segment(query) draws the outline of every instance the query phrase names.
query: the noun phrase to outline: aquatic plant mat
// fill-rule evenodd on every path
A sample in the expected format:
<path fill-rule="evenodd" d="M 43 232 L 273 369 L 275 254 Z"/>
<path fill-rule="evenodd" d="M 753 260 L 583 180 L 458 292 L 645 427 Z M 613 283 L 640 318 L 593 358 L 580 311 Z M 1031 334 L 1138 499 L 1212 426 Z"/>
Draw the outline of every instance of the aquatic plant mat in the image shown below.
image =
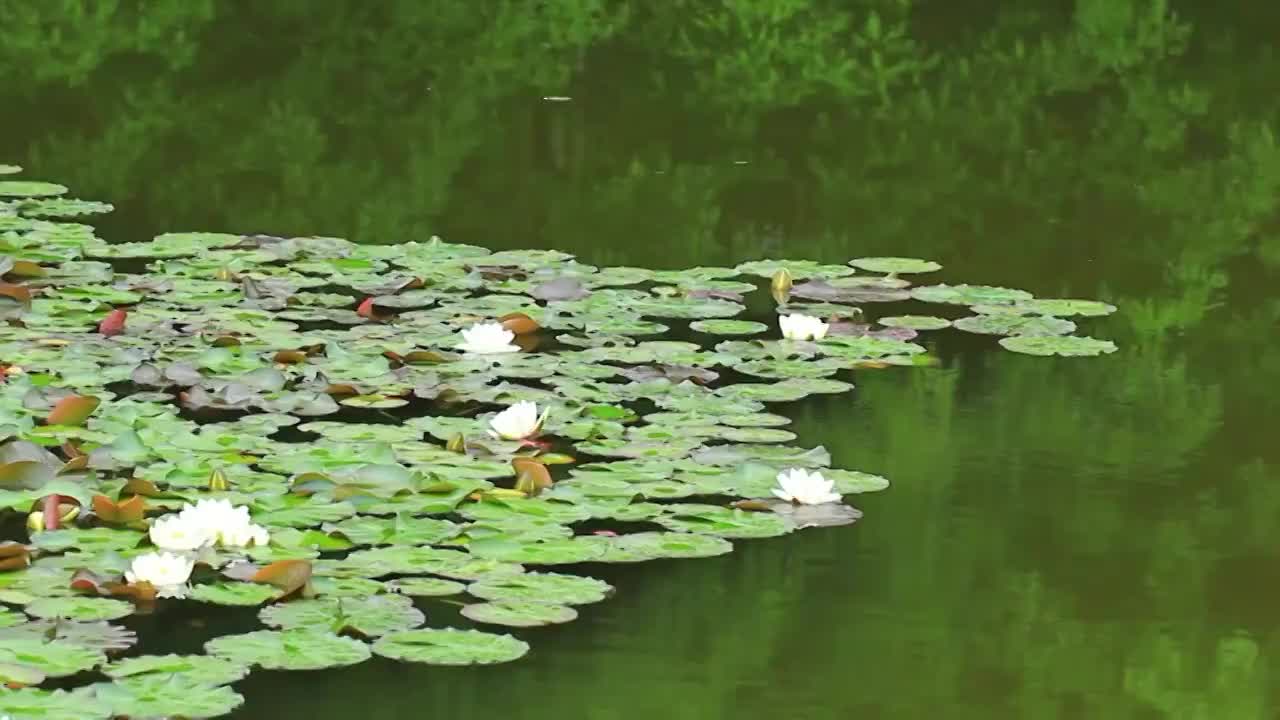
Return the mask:
<path fill-rule="evenodd" d="M 741 541 L 854 522 L 861 514 L 840 497 L 886 488 L 884 477 L 831 466 L 827 449 L 806 446 L 769 407 L 819 393 L 849 393 L 851 370 L 930 365 L 920 334 L 960 331 L 990 335 L 992 348 L 1036 355 L 1088 356 L 1114 352 L 1112 343 L 1074 334 L 1077 323 L 1115 310 L 1097 301 L 1044 299 L 1010 288 L 919 283 L 906 278 L 942 270 L 936 263 L 912 258 L 859 258 L 844 266 L 775 259 L 678 271 L 586 266 L 555 250 L 505 252 L 440 241 L 363 247 L 338 239 L 183 233 L 111 245 L 71 219 L 112 210 L 108 204 L 65 199 L 66 187 L 10 175 L 0 179 L 0 508 L 0 680 L 0 715 L 25 718 L 214 717 L 244 703 L 232 685 L 257 668 L 303 670 L 351 665 L 378 656 L 405 663 L 464 665 L 515 662 L 531 650 L 522 628 L 570 622 L 614 592 L 608 583 L 585 575 L 594 564 L 721 556 Z M 216 613 L 256 616 L 252 631 L 209 637 L 200 654 L 140 655 L 131 615 L 154 614 L 143 627 L 164 627 L 168 617 Z M 472 628 L 439 627 L 432 615 L 452 601 Z M 776 313 L 787 317 L 790 339 L 780 338 Z"/>

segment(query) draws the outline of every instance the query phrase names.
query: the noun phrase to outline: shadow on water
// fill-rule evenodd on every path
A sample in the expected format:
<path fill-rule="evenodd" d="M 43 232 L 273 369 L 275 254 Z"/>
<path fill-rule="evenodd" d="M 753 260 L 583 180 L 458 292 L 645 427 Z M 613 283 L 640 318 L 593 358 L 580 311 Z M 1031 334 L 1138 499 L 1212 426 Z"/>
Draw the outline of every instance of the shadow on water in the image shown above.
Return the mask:
<path fill-rule="evenodd" d="M 494 248 L 557 247 L 592 263 L 686 268 L 781 255 L 834 262 L 875 254 L 929 257 L 947 265 L 938 280 L 1024 287 L 1038 294 L 1104 297 L 1123 311 L 1090 327 L 1121 342 L 1122 353 L 1089 362 L 1003 355 L 988 337 L 949 337 L 933 371 L 858 371 L 854 395 L 786 406 L 803 444 L 828 446 L 835 464 L 891 477 L 890 491 L 855 501 L 867 514 L 857 525 L 750 543 L 724 558 L 586 570 L 616 583 L 618 594 L 569 625 L 532 631 L 534 653 L 517 665 L 476 669 L 406 667 L 382 661 L 320 673 L 257 673 L 239 685 L 250 701 L 235 718 L 677 718 L 1266 718 L 1279 709 L 1280 616 L 1271 600 L 1280 584 L 1280 452 L 1274 443 L 1280 351 L 1271 340 L 1280 314 L 1274 291 L 1280 259 L 1279 59 L 1269 44 L 1280 32 L 1276 4 L 1138 0 L 1047 1 L 800 0 L 736 3 L 549 0 L 535 14 L 518 2 L 327 3 L 279 2 L 231 8 L 205 0 L 154 0 L 145 22 L 123 10 L 67 27 L 60 43 L 47 42 L 49 12 L 93 3 L 73 0 L 47 5 L 0 2 L 0 158 L 119 207 L 98 226 L 104 238 L 126 241 L 187 229 L 330 235 L 383 244 L 439 236 Z M 129 621 L 178 650 L 194 650 L 210 635 L 254 626 L 253 613 L 186 611 Z M 425 605 L 430 623 L 453 619 L 448 604 Z"/>

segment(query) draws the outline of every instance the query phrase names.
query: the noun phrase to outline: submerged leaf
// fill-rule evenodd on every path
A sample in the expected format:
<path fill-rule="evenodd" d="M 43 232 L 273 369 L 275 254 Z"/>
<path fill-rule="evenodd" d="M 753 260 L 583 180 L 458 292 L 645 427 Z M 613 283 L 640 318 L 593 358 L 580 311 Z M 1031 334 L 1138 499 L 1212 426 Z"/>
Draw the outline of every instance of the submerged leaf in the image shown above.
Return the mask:
<path fill-rule="evenodd" d="M 295 559 L 274 562 L 258 570 L 249 578 L 252 582 L 271 585 L 279 589 L 283 595 L 288 595 L 303 589 L 311 579 L 312 573 L 312 564 L 309 560 Z"/>
<path fill-rule="evenodd" d="M 98 408 L 101 402 L 99 398 L 92 396 L 82 396 L 74 395 L 62 399 L 55 404 L 46 418 L 46 423 L 50 425 L 57 425 L 74 426 L 83 424 L 88 417 Z"/>

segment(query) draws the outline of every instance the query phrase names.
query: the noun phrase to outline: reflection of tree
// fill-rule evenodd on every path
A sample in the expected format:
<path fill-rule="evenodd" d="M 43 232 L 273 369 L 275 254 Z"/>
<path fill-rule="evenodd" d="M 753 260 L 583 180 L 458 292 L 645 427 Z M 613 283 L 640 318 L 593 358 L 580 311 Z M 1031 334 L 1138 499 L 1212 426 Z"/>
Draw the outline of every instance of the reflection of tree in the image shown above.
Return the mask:
<path fill-rule="evenodd" d="M 52 85 L 82 85 L 108 61 L 142 57 L 171 69 L 178 69 L 190 63 L 197 49 L 197 35 L 214 15 L 214 0 L 148 0 L 144 10 L 133 3 L 116 0 L 44 0 L 34 3 L 23 0 L 0 0 L 0 15 L 4 20 L 0 46 L 0 86 L 11 92 L 23 94 Z"/>
<path fill-rule="evenodd" d="M 831 447 L 836 463 L 912 480 L 894 484 L 891 504 L 868 498 L 869 517 L 858 526 L 859 561 L 806 574 L 785 637 L 810 625 L 822 628 L 822 643 L 838 645 L 861 686 L 876 687 L 881 717 L 927 717 L 945 707 L 949 718 L 992 717 L 992 701 L 1011 717 L 1132 717 L 1151 708 L 1178 718 L 1261 717 L 1269 690 L 1265 659 L 1280 651 L 1275 636 L 1239 633 L 1240 625 L 1269 630 L 1270 612 L 1225 609 L 1213 600 L 1226 582 L 1228 597 L 1251 596 L 1247 578 L 1230 578 L 1231 561 L 1270 558 L 1280 537 L 1273 520 L 1280 507 L 1280 491 L 1261 462 L 1225 477 L 1200 459 L 1224 435 L 1223 394 L 1215 378 L 1198 377 L 1183 359 L 1166 349 L 1127 354 L 1125 363 L 1087 367 L 1004 356 L 967 356 L 958 369 L 893 374 L 863 373 L 851 422 L 831 424 L 832 407 L 806 406 L 795 429 L 804 438 Z M 864 617 L 857 606 L 817 604 L 802 611 L 803 599 L 839 582 L 844 573 L 854 573 L 875 608 L 894 607 L 893 616 Z M 850 697 L 846 711 L 866 710 L 866 698 Z"/>
<path fill-rule="evenodd" d="M 490 245 L 556 245 L 598 261 L 601 246 L 635 248 L 675 263 L 728 243 L 751 235 L 783 238 L 812 255 L 835 260 L 854 252 L 914 252 L 985 270 L 1017 256 L 1025 274 L 1093 285 L 1099 276 L 1131 278 L 1125 295 L 1149 296 L 1157 283 L 1169 291 L 1135 315 L 1148 335 L 1193 325 L 1219 297 L 1222 262 L 1250 249 L 1250 236 L 1268 226 L 1280 185 L 1280 153 L 1272 139 L 1274 94 L 1260 92 L 1276 64 L 1217 29 L 1199 36 L 1161 0 L 1078 0 L 1072 17 L 1026 7 L 992 15 L 981 2 L 962 13 L 911 0 L 776 0 L 766 3 L 673 2 L 662 7 L 598 0 L 554 0 L 532 15 L 510 0 L 465 5 L 447 2 L 331 3 L 319 14 L 310 3 L 273 3 L 226 14 L 210 3 L 169 3 L 140 20 L 114 4 L 15 3 L 0 74 L 36 68 L 23 83 L 9 83 L 13 128 L 34 137 L 27 164 L 135 210 L 131 224 L 347 235 L 366 242 L 393 242 L 436 232 Z M 39 83 L 83 82 L 94 90 L 52 123 L 44 123 Z M 112 58 L 156 52 L 160 38 L 176 39 L 145 79 L 121 73 Z M 40 45 L 41 28 L 79 7 L 86 15 L 69 44 Z M 574 95 L 572 103 L 538 103 L 540 95 Z M 93 118 L 76 129 L 64 124 L 79 113 Z M 1263 242 L 1262 257 L 1276 257 L 1275 242 Z"/>

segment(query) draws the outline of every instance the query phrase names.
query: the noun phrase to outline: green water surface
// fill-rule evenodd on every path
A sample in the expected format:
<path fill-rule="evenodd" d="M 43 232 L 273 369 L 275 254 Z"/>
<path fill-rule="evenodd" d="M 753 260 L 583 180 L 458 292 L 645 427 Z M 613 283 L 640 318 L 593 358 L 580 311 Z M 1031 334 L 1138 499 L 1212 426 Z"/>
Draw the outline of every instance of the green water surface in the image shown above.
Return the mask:
<path fill-rule="evenodd" d="M 118 209 L 95 224 L 108 240 L 139 240 L 172 230 L 344 236 L 360 242 L 392 243 L 432 236 L 496 248 L 551 247 L 577 253 L 584 262 L 678 268 L 780 256 L 838 262 L 865 255 L 918 255 L 947 266 L 929 281 L 986 283 L 1112 301 L 1122 311 L 1088 326 L 1122 348 L 1101 359 L 1035 359 L 1002 352 L 988 336 L 944 335 L 938 369 L 859 370 L 853 395 L 783 405 L 804 445 L 825 444 L 837 465 L 889 476 L 892 488 L 854 501 L 867 513 L 859 524 L 746 543 L 721 558 L 590 569 L 620 590 L 570 625 L 528 631 L 535 650 L 519 664 L 479 669 L 402 666 L 386 661 L 317 673 L 257 673 L 237 686 L 249 700 L 234 718 L 639 719 L 1031 718 L 1229 720 L 1280 717 L 1280 431 L 1280 300 L 1280 109 L 1279 4 L 1268 2 L 881 0 L 441 0 L 216 2 L 212 0 L 0 0 L 0 159 Z M 227 617 L 174 627 L 164 616 L 137 621 L 141 635 L 193 652 Z"/>

